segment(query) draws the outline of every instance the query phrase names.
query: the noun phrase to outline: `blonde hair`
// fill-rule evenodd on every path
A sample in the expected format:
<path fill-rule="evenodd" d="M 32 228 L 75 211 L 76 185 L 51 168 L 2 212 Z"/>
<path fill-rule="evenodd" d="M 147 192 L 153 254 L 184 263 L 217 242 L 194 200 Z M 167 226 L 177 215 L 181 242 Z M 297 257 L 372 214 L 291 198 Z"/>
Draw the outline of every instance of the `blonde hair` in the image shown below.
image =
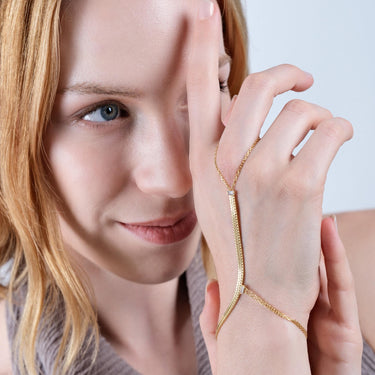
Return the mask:
<path fill-rule="evenodd" d="M 55 371 L 64 375 L 82 350 L 85 339 L 93 340 L 97 349 L 99 332 L 96 314 L 90 302 L 90 292 L 65 252 L 57 220 L 57 198 L 50 184 L 48 161 L 43 145 L 43 136 L 49 123 L 59 78 L 59 49 L 61 0 L 2 0 L 0 6 L 0 154 L 0 266 L 13 260 L 11 276 L 8 287 L 2 287 L 0 291 L 3 298 L 7 297 L 10 307 L 13 302 L 14 294 L 23 288 L 26 292 L 23 302 L 23 309 L 13 347 L 21 373 L 36 374 L 36 341 L 41 324 L 47 322 L 57 304 L 62 300 L 65 312 L 64 327 L 59 353 L 56 359 Z M 247 73 L 247 33 L 240 0 L 218 0 L 222 11 L 224 38 L 227 51 L 233 61 L 229 82 L 230 91 L 232 95 L 237 93 Z"/>

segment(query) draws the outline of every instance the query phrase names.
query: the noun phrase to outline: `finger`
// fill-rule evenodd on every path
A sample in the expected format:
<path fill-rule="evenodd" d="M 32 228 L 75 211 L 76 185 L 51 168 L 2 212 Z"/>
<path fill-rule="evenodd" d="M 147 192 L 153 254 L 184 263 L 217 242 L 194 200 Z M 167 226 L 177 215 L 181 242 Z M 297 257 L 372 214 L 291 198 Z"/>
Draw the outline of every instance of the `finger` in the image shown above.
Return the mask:
<path fill-rule="evenodd" d="M 321 122 L 332 118 L 332 114 L 328 110 L 317 105 L 300 100 L 295 99 L 287 103 L 283 109 L 263 137 L 261 142 L 258 147 L 257 153 L 262 155 L 262 159 L 265 163 L 269 162 L 279 169 L 280 162 L 289 163 L 292 154 L 294 150 L 306 136 L 310 130 L 314 130 Z"/>
<path fill-rule="evenodd" d="M 328 282 L 325 264 L 324 256 L 322 253 L 319 265 L 320 286 L 320 290 L 319 297 L 320 301 L 324 303 L 328 306 L 329 305 L 328 288 Z"/>
<path fill-rule="evenodd" d="M 198 0 L 198 12 L 193 34 L 188 62 L 187 87 L 188 104 L 190 128 L 190 151 L 193 155 L 196 150 L 207 150 L 208 145 L 216 143 L 221 133 L 221 127 L 220 94 L 218 78 L 219 43 L 220 39 L 221 27 L 220 11 L 214 2 L 207 0 Z M 202 19 L 202 14 L 207 17 Z"/>
<path fill-rule="evenodd" d="M 220 141 L 220 152 L 218 155 L 218 160 L 220 165 L 220 155 L 226 156 L 229 155 L 235 159 L 233 163 L 237 165 L 242 158 L 246 151 L 256 139 L 272 105 L 274 97 L 289 90 L 299 91 L 303 91 L 309 88 L 313 84 L 313 79 L 311 75 L 292 65 L 280 65 L 265 71 L 249 75 L 243 83 L 225 130 Z"/>
<path fill-rule="evenodd" d="M 234 95 L 232 98 L 228 111 L 225 115 L 225 116 L 222 120 L 223 125 L 226 126 L 227 126 L 227 123 L 230 117 L 235 103 L 237 99 L 238 95 Z"/>
<path fill-rule="evenodd" d="M 216 342 L 217 344 L 215 333 L 216 335 L 216 329 L 219 317 L 220 303 L 219 291 L 218 282 L 215 280 L 210 280 L 207 284 L 206 291 L 206 295 L 204 308 L 200 317 L 200 323 L 202 332 L 206 345 L 213 374 L 216 374 Z"/>
<path fill-rule="evenodd" d="M 321 122 L 304 146 L 295 157 L 291 163 L 294 165 L 294 172 L 301 177 L 301 180 L 313 186 L 323 186 L 325 182 L 329 167 L 339 148 L 352 137 L 353 131 L 352 125 L 346 120 L 341 118 L 332 118 L 332 119 Z"/>
<path fill-rule="evenodd" d="M 346 323 L 357 324 L 358 320 L 358 314 L 354 283 L 348 260 L 347 259 L 345 249 L 338 234 L 336 227 L 335 220 L 331 218 L 325 218 L 322 223 L 322 249 L 324 254 L 328 283 L 328 294 L 330 305 L 336 316 L 341 322 Z"/>

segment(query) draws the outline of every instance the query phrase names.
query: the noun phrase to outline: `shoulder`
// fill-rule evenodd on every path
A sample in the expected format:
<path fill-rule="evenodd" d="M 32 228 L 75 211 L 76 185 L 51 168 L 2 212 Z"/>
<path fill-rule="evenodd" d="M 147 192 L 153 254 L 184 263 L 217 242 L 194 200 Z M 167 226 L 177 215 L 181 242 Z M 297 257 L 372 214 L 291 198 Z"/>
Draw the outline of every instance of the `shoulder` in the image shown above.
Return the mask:
<path fill-rule="evenodd" d="M 338 223 L 338 227 L 341 238 L 352 248 L 349 250 L 354 250 L 353 248 L 357 244 L 365 245 L 365 247 L 362 246 L 358 251 L 367 251 L 370 246 L 375 245 L 375 209 L 372 210 L 348 212 L 336 214 Z"/>
<path fill-rule="evenodd" d="M 366 278 L 369 282 L 371 284 L 369 277 L 375 277 L 374 266 L 375 268 L 375 210 L 368 210 L 366 211 L 357 211 L 337 214 L 337 220 L 339 233 L 347 251 L 347 253 L 352 269 L 353 273 L 358 273 L 354 276 L 358 277 L 361 275 Z"/>
<path fill-rule="evenodd" d="M 337 214 L 338 230 L 346 249 L 355 282 L 359 312 L 361 326 L 363 335 L 373 349 L 375 349 L 375 247 L 375 210 L 368 210 L 366 211 L 359 211 Z"/>
<path fill-rule="evenodd" d="M 6 318 L 6 304 L 4 300 L 0 300 L 0 349 L 1 347 L 0 354 L 0 375 L 11 375 L 12 373 L 11 357 L 7 331 Z"/>

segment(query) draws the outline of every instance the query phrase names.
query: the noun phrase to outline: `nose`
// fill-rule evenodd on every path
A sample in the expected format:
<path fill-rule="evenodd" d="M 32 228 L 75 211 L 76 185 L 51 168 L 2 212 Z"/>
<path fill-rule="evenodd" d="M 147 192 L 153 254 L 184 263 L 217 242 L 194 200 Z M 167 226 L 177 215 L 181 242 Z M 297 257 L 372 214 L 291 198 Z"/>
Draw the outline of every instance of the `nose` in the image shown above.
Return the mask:
<path fill-rule="evenodd" d="M 154 119 L 147 124 L 147 135 L 144 134 L 141 147 L 137 157 L 136 167 L 133 175 L 138 189 L 147 194 L 172 198 L 180 198 L 185 196 L 192 188 L 192 180 L 189 165 L 188 142 L 189 136 L 187 126 L 182 126 L 165 119 Z"/>

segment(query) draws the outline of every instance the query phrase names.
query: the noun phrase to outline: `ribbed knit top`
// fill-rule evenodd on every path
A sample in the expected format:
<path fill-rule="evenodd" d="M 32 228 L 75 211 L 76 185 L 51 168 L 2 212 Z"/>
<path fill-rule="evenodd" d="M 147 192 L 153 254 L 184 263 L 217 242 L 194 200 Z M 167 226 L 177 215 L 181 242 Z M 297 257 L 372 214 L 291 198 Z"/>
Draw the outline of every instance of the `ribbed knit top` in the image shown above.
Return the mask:
<path fill-rule="evenodd" d="M 203 308 L 206 280 L 206 275 L 202 263 L 200 251 L 198 251 L 185 274 L 191 311 L 196 353 L 198 375 L 212 375 L 211 371 L 206 348 L 199 325 L 199 316 Z M 123 360 L 114 350 L 104 337 L 100 336 L 99 351 L 94 367 L 90 367 L 90 355 L 91 351 L 87 350 L 86 355 L 78 359 L 68 375 L 141 375 Z M 43 329 L 38 339 L 37 346 L 37 359 L 40 370 L 39 375 L 53 375 L 54 360 L 57 354 L 62 333 L 63 321 L 63 309 L 57 309 L 55 314 L 49 325 Z M 375 354 L 371 348 L 364 340 L 364 347 L 362 361 L 362 375 L 375 375 Z M 7 313 L 7 324 L 10 343 L 12 344 L 20 315 L 22 309 L 15 305 L 13 309 L 15 319 L 11 319 L 11 314 Z M 19 375 L 20 374 L 17 368 L 15 359 L 13 357 L 13 375 Z"/>
<path fill-rule="evenodd" d="M 199 321 L 199 317 L 204 305 L 205 286 L 207 278 L 203 267 L 200 250 L 198 250 L 189 267 L 185 273 L 193 328 L 196 352 L 197 368 L 198 375 L 212 375 L 206 348 L 200 328 Z M 141 375 L 119 356 L 105 338 L 101 335 L 99 343 L 99 352 L 94 366 L 90 368 L 92 350 L 88 349 L 85 355 L 80 357 L 76 362 L 68 375 Z M 54 362 L 57 355 L 62 334 L 64 314 L 62 309 L 57 309 L 48 326 L 44 326 L 38 339 L 37 344 L 37 358 L 39 369 L 39 375 L 53 375 Z M 12 315 L 7 310 L 7 325 L 10 344 L 12 344 L 22 308 L 14 304 L 13 309 L 15 319 L 12 319 Z M 13 375 L 19 375 L 20 373 L 17 367 L 15 358 L 13 358 Z"/>
<path fill-rule="evenodd" d="M 362 375 L 374 375 L 375 373 L 375 353 L 367 343 L 364 339 L 363 353 L 362 358 Z"/>

